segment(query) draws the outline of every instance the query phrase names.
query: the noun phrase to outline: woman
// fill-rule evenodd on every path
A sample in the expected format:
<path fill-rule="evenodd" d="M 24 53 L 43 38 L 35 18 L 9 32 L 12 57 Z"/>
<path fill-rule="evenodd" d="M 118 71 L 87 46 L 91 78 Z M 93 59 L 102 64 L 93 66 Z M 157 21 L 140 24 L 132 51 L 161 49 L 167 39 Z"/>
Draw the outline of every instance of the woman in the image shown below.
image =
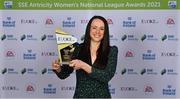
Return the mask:
<path fill-rule="evenodd" d="M 53 70 L 57 75 L 60 79 L 64 79 L 68 77 L 73 71 L 74 70 L 76 70 L 76 80 L 77 78 L 76 85 L 76 90 L 75 88 L 74 98 L 111 98 L 111 96 L 108 87 L 108 83 L 114 75 L 116 70 L 118 50 L 116 46 L 110 46 L 109 37 L 109 28 L 106 19 L 100 16 L 95 16 L 90 19 L 90 20 L 86 28 L 85 38 L 84 39 L 84 43 L 81 44 L 75 48 L 73 55 L 73 60 L 71 61 L 70 62 L 69 66 L 59 66 L 60 63 L 56 60 L 52 62 L 52 66 Z"/>

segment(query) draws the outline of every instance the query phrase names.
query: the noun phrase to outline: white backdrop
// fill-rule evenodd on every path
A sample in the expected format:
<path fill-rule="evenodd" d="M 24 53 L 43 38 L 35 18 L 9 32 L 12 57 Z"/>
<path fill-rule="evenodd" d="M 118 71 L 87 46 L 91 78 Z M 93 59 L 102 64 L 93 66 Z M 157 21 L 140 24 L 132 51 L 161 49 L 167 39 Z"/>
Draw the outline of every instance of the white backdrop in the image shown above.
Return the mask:
<path fill-rule="evenodd" d="M 113 98 L 148 97 L 162 97 L 180 97 L 180 85 L 179 87 L 180 79 L 179 74 L 180 70 L 179 67 L 180 63 L 179 56 L 179 37 L 178 33 L 180 32 L 179 25 L 179 17 L 180 15 L 178 10 L 92 10 L 25 10 L 7 10 L 1 12 L 2 14 L 0 22 L 1 28 L 0 35 L 1 39 L 0 44 L 0 68 L 1 72 L 0 77 L 0 98 L 32 98 L 34 97 L 39 98 L 72 97 L 74 92 L 76 80 L 74 73 L 65 80 L 60 80 L 51 70 L 51 61 L 57 58 L 57 50 L 54 30 L 58 27 L 62 29 L 62 30 L 71 34 L 78 38 L 78 42 L 81 43 L 81 39 L 85 32 L 85 28 L 89 19 L 95 15 L 102 15 L 108 20 L 110 32 L 111 45 L 116 45 L 119 51 L 118 56 L 118 62 L 116 74 L 109 84 L 109 88 Z"/>

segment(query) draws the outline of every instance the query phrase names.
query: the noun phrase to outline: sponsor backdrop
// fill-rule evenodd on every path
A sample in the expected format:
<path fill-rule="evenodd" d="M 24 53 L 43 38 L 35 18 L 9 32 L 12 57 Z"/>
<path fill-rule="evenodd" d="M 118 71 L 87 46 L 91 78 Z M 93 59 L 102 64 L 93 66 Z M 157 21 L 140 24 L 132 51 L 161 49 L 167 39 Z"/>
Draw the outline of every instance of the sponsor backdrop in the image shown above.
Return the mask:
<path fill-rule="evenodd" d="M 119 48 L 117 69 L 116 74 L 109 84 L 109 89 L 113 98 L 150 97 L 158 97 L 162 98 L 166 97 L 171 98 L 180 97 L 180 79 L 179 75 L 180 71 L 180 61 L 179 57 L 180 51 L 179 36 L 180 30 L 179 25 L 180 21 L 179 0 L 98 0 L 94 1 L 90 0 L 49 0 L 1 0 L 0 5 L 0 75 L 0 98 L 45 98 L 72 97 L 75 89 L 76 78 L 75 77 L 75 73 L 72 73 L 70 77 L 65 80 L 61 80 L 51 71 L 51 64 L 52 60 L 57 59 L 58 55 L 54 30 L 59 27 L 64 31 L 69 33 L 78 39 L 78 42 L 81 43 L 85 32 L 85 28 L 89 19 L 95 15 L 100 15 L 105 17 L 108 22 L 110 30 L 110 41 L 111 45 L 115 45 Z"/>

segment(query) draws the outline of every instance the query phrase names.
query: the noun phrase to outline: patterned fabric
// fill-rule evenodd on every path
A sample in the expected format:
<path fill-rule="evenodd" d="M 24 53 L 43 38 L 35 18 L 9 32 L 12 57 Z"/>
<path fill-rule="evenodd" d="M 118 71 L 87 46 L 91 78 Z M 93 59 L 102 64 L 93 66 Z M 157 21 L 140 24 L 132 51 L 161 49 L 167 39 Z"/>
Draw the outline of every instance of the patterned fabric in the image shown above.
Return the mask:
<path fill-rule="evenodd" d="M 108 61 L 107 65 L 105 69 L 100 69 L 96 68 L 96 60 L 92 66 L 92 72 L 89 74 L 84 71 L 85 70 L 79 69 L 81 70 L 76 70 L 76 87 L 75 92 L 73 97 L 76 98 L 111 98 L 111 96 L 108 87 L 108 82 L 111 80 L 115 73 L 116 69 L 118 53 L 118 48 L 116 46 L 112 46 L 110 49 L 109 55 L 108 57 Z M 59 73 L 55 72 L 60 79 L 64 79 L 68 77 L 73 71 L 73 68 L 72 68 L 68 66 L 62 66 L 61 72 Z M 74 55 L 77 55 L 79 52 L 80 48 L 78 47 L 77 47 L 74 52 Z"/>

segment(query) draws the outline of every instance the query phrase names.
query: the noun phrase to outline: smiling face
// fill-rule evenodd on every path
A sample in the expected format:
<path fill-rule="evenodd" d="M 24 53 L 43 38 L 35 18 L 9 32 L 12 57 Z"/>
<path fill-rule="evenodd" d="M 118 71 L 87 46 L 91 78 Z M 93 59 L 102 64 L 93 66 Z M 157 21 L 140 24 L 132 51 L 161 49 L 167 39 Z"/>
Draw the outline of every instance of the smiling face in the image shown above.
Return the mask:
<path fill-rule="evenodd" d="M 90 31 L 90 33 L 91 41 L 95 42 L 99 42 L 103 39 L 104 35 L 104 33 L 105 29 L 103 21 L 99 19 L 94 19 L 91 24 Z"/>

